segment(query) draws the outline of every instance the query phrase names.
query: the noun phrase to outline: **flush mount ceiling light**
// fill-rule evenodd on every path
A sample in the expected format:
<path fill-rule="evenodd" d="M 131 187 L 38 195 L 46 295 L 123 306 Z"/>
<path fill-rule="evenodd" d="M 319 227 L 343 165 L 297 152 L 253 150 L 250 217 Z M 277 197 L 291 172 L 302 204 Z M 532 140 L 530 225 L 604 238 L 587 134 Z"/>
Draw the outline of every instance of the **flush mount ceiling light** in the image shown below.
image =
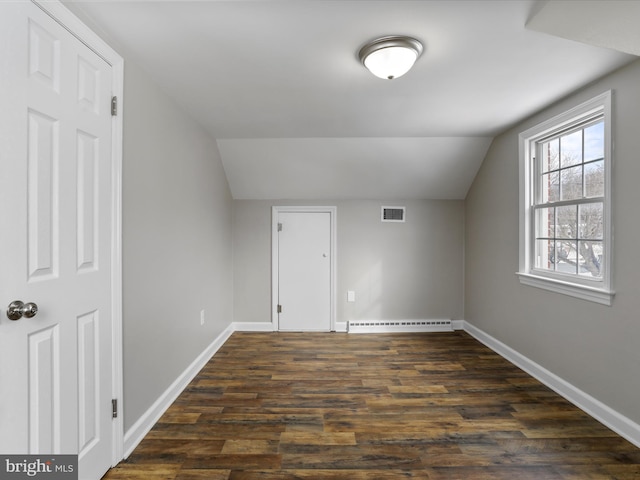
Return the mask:
<path fill-rule="evenodd" d="M 422 44 L 417 40 L 413 38 L 405 36 L 387 36 L 372 41 L 361 48 L 359 52 L 359 58 L 366 68 L 377 77 L 384 79 L 392 79 L 400 77 L 409 71 L 415 62 L 420 56 L 423 50 Z"/>

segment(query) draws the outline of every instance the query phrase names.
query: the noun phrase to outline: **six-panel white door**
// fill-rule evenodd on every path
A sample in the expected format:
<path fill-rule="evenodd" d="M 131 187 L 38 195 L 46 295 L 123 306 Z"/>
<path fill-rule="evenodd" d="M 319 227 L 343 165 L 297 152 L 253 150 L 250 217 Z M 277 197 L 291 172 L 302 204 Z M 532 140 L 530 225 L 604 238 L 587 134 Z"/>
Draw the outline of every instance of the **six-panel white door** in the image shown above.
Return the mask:
<path fill-rule="evenodd" d="M 278 304 L 282 306 L 278 317 L 279 330 L 288 331 L 331 331 L 331 212 L 279 212 L 278 219 L 281 229 L 278 233 Z"/>
<path fill-rule="evenodd" d="M 111 67 L 32 2 L 0 3 L 0 91 L 2 108 L 0 112 L 0 164 L 2 184 L 0 191 L 0 300 L 2 304 L 0 323 L 0 449 L 1 453 L 79 454 L 80 478 L 100 478 L 111 464 L 112 435 L 111 424 L 112 359 L 111 250 L 112 246 Z M 35 317 L 11 321 L 5 314 L 6 305 L 15 300 L 37 303 L 39 310 Z"/>

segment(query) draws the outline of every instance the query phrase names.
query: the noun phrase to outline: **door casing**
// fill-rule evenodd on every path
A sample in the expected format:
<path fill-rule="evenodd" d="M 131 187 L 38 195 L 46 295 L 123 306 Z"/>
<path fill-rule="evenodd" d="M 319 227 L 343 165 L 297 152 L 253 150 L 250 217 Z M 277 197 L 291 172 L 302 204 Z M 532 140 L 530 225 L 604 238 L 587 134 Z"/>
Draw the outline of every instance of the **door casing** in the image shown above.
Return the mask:
<path fill-rule="evenodd" d="M 336 272 L 337 259 L 336 240 L 337 207 L 333 206 L 272 206 L 272 323 L 273 331 L 279 331 L 279 325 L 278 305 L 279 293 L 279 253 L 278 221 L 279 213 L 284 212 L 309 213 L 316 213 L 321 212 L 330 214 L 330 306 L 330 331 L 336 331 L 336 293 L 337 289 Z"/>

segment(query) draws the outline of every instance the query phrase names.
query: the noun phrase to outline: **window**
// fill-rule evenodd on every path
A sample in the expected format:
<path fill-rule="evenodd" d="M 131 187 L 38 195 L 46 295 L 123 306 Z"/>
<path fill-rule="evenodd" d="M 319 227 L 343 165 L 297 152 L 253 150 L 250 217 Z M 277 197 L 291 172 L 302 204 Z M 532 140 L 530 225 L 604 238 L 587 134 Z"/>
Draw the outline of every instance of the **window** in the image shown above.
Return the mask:
<path fill-rule="evenodd" d="M 611 290 L 611 219 L 610 208 L 611 186 L 611 91 L 599 96 L 571 110 L 538 125 L 520 134 L 520 267 L 518 272 L 521 283 L 610 305 L 613 294 Z"/>

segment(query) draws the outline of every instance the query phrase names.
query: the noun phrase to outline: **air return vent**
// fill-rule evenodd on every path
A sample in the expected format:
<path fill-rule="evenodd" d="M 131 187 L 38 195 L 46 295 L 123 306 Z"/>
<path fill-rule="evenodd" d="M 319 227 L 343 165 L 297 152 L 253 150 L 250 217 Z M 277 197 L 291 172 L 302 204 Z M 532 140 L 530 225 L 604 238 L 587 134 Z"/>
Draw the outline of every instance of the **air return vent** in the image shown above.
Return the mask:
<path fill-rule="evenodd" d="M 382 222 L 405 222 L 406 214 L 405 216 L 406 211 L 406 207 L 398 207 L 382 206 L 381 218 Z"/>

